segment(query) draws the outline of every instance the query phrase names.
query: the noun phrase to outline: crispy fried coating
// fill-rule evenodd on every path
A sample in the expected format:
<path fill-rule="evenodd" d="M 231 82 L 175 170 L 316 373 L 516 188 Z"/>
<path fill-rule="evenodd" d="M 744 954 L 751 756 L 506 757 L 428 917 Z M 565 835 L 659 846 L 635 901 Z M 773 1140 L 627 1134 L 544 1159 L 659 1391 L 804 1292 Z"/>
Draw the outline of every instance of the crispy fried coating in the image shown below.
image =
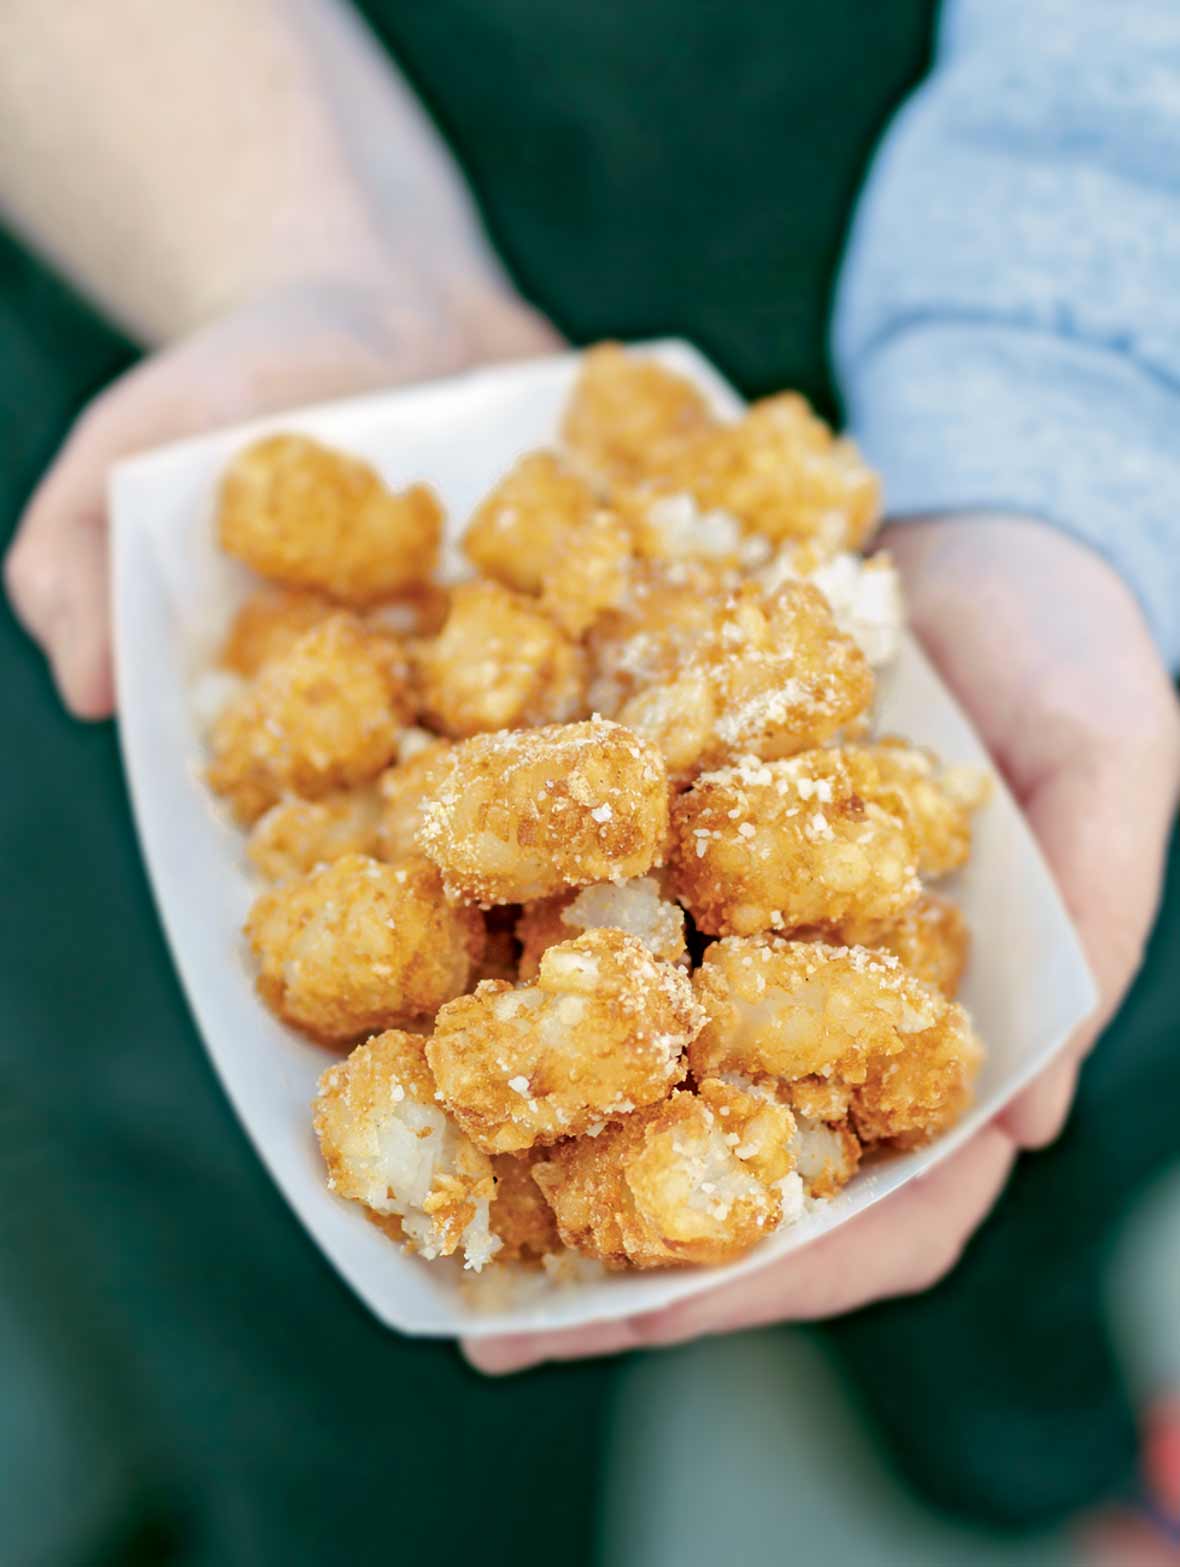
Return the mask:
<path fill-rule="evenodd" d="M 499 1261 L 538 1265 L 544 1258 L 561 1252 L 562 1245 L 552 1210 L 532 1176 L 532 1168 L 539 1154 L 498 1155 L 491 1158 L 496 1180 L 496 1191 L 490 1213 L 492 1231 L 502 1243 L 497 1255 Z"/>
<path fill-rule="evenodd" d="M 714 562 L 697 560 L 661 561 L 632 562 L 625 574 L 624 592 L 596 618 L 586 640 L 593 668 L 589 696 L 592 709 L 612 718 L 636 692 L 674 677 L 715 627 L 718 601 L 723 601 L 736 582 L 731 573 Z"/>
<path fill-rule="evenodd" d="M 367 627 L 375 632 L 385 632 L 393 636 L 404 638 L 436 635 L 444 625 L 450 606 L 451 588 L 439 583 L 431 581 L 417 583 L 365 610 L 363 618 Z"/>
<path fill-rule="evenodd" d="M 479 911 L 447 903 L 435 869 L 421 858 L 392 865 L 352 853 L 303 877 L 262 893 L 252 909 L 244 929 L 259 964 L 258 993 L 277 1016 L 325 1043 L 346 1043 L 364 1034 L 429 1016 L 464 989 L 484 944 L 483 921 Z"/>
<path fill-rule="evenodd" d="M 480 572 L 526 594 L 540 594 L 545 572 L 561 557 L 570 534 L 591 517 L 597 503 L 593 488 L 555 452 L 539 451 L 524 455 L 476 510 L 464 538 L 464 551 Z"/>
<path fill-rule="evenodd" d="M 656 744 L 676 779 L 748 754 L 774 760 L 819 745 L 867 709 L 873 694 L 873 677 L 866 659 L 854 642 L 837 629 L 824 596 L 809 583 L 786 583 L 767 599 L 754 584 L 745 585 L 714 608 L 708 628 L 673 675 L 638 691 L 618 712 L 619 720 Z"/>
<path fill-rule="evenodd" d="M 535 981 L 518 987 L 492 980 L 441 1008 L 426 1051 L 444 1103 L 472 1139 L 488 1152 L 511 1152 L 581 1134 L 663 1097 L 685 1073 L 684 1051 L 702 1023 L 685 971 L 657 961 L 638 939 L 616 930 L 598 929 L 546 950 Z"/>
<path fill-rule="evenodd" d="M 746 529 L 776 542 L 809 541 L 828 554 L 862 548 L 878 521 L 881 505 L 880 482 L 850 440 L 836 437 L 798 393 L 783 393 L 757 402 L 736 422 L 718 425 L 661 452 L 657 471 L 671 486 L 691 492 L 704 510 L 721 509 L 735 515 Z"/>
<path fill-rule="evenodd" d="M 533 1168 L 534 1179 L 552 1206 L 560 1235 L 566 1244 L 615 1268 L 721 1263 L 740 1256 L 798 1210 L 799 1180 L 793 1176 L 790 1144 L 795 1125 L 790 1111 L 772 1097 L 749 1092 L 721 1081 L 705 1080 L 696 1094 L 677 1090 L 666 1101 L 635 1113 L 600 1134 L 561 1143 Z"/>
<path fill-rule="evenodd" d="M 877 934 L 869 944 L 875 948 L 895 954 L 906 970 L 952 999 L 957 993 L 969 955 L 970 933 L 962 911 L 946 897 L 927 892 L 898 920 Z"/>
<path fill-rule="evenodd" d="M 638 937 L 655 957 L 667 962 L 679 962 L 686 953 L 684 910 L 664 897 L 657 877 L 647 876 L 620 883 L 604 883 L 529 904 L 522 912 L 515 931 L 521 944 L 519 976 L 523 981 L 535 977 L 543 951 L 588 929 L 614 928 Z"/>
<path fill-rule="evenodd" d="M 840 750 L 820 750 L 773 763 L 748 758 L 731 767 L 702 775 L 673 805 L 669 855 L 671 892 L 689 909 L 699 929 L 711 935 L 747 935 L 766 930 L 789 931 L 814 927 L 837 934 L 851 925 L 895 920 L 917 901 L 921 891 L 917 870 L 917 847 L 909 827 L 879 805 L 861 798 L 849 770 L 840 771 Z"/>
<path fill-rule="evenodd" d="M 830 1123 L 807 1117 L 795 1112 L 796 1129 L 790 1145 L 796 1168 L 808 1197 L 819 1199 L 834 1196 L 847 1185 L 858 1168 L 862 1152 L 860 1142 L 846 1119 Z"/>
<path fill-rule="evenodd" d="M 339 611 L 338 606 L 319 593 L 290 591 L 266 587 L 250 595 L 235 614 L 219 654 L 220 666 L 246 678 L 253 678 L 267 662 L 287 653 L 306 632 Z"/>
<path fill-rule="evenodd" d="M 559 555 L 544 567 L 540 603 L 545 613 L 571 637 L 580 638 L 610 609 L 626 597 L 634 566 L 632 533 L 614 512 L 602 508 L 571 530 Z"/>
<path fill-rule="evenodd" d="M 247 855 L 257 871 L 269 880 L 285 880 L 350 853 L 371 854 L 376 840 L 380 811 L 377 791 L 370 785 L 335 793 L 313 801 L 291 795 L 276 803 L 255 823 L 247 842 Z"/>
<path fill-rule="evenodd" d="M 585 714 L 586 654 L 528 598 L 491 581 L 464 582 L 454 589 L 447 621 L 437 638 L 415 644 L 412 650 L 413 677 L 427 723 L 453 738 L 464 738 L 482 732 L 577 719 Z"/>
<path fill-rule="evenodd" d="M 437 563 L 443 523 L 442 509 L 430 487 L 417 484 L 399 494 L 390 492 L 370 465 L 297 434 L 280 434 L 261 439 L 240 452 L 227 468 L 221 483 L 217 524 L 221 547 L 267 578 L 292 588 L 318 591 L 349 605 L 366 606 L 429 579 Z"/>
<path fill-rule="evenodd" d="M 341 611 L 338 604 L 320 594 L 267 587 L 249 596 L 234 616 L 219 655 L 220 667 L 251 679 L 267 663 L 287 653 L 305 632 Z M 435 635 L 444 620 L 449 602 L 449 592 L 435 584 L 424 584 L 357 616 L 364 628 L 377 635 L 394 637 Z"/>
<path fill-rule="evenodd" d="M 899 574 L 888 553 L 881 550 L 868 559 L 847 551 L 831 557 L 817 556 L 812 545 L 783 547 L 770 561 L 755 572 L 755 578 L 768 594 L 787 581 L 802 577 L 824 592 L 837 627 L 856 642 L 874 670 L 890 664 L 899 651 L 906 619 Z"/>
<path fill-rule="evenodd" d="M 662 861 L 668 821 L 668 783 L 660 754 L 623 726 L 598 718 L 581 723 L 478 736 L 458 744 L 436 795 L 425 806 L 420 842 L 426 854 L 438 865 L 450 895 L 485 904 L 524 902 L 553 895 L 569 887 L 639 876 Z"/>
<path fill-rule="evenodd" d="M 392 861 L 419 853 L 418 834 L 422 825 L 425 804 L 437 789 L 449 766 L 453 747 L 449 741 L 431 736 L 424 730 L 407 730 L 400 747 L 396 764 L 381 774 L 377 786 L 380 802 L 380 817 L 375 838 L 377 858 Z"/>
<path fill-rule="evenodd" d="M 421 1038 L 392 1028 L 368 1040 L 322 1074 L 314 1107 L 314 1124 L 328 1173 L 328 1187 L 343 1198 L 360 1203 L 373 1214 L 398 1221 L 398 1229 L 408 1248 L 429 1260 L 463 1250 L 466 1266 L 478 1270 L 502 1249 L 488 1222 L 496 1186 L 491 1160 L 468 1140 L 437 1105 Z"/>
<path fill-rule="evenodd" d="M 211 761 L 207 776 L 210 786 L 229 800 L 239 820 L 248 825 L 289 792 L 312 799 L 368 781 L 390 761 L 413 707 L 404 664 L 396 644 L 386 637 L 368 634 L 353 617 L 341 613 L 307 631 L 286 654 L 267 663 L 253 683 L 218 715 L 210 734 Z"/>
<path fill-rule="evenodd" d="M 690 492 L 670 488 L 665 481 L 649 479 L 616 493 L 612 501 L 631 534 L 633 551 L 639 559 L 672 561 L 701 560 L 735 571 L 760 565 L 771 555 L 771 545 L 745 533 L 734 515 L 721 510 L 704 511 Z"/>
<path fill-rule="evenodd" d="M 733 1072 L 755 1079 L 770 1077 L 787 1084 L 809 1076 L 834 1081 L 849 1091 L 850 1123 L 863 1144 L 887 1140 L 904 1146 L 925 1140 L 952 1124 L 966 1107 L 983 1053 L 964 1010 L 904 970 L 891 954 L 762 936 L 721 940 L 710 947 L 694 979 L 694 990 L 709 1019 L 689 1050 L 692 1070 L 697 1077 Z"/>
<path fill-rule="evenodd" d="M 973 812 L 985 801 L 991 784 L 986 772 L 970 766 L 941 768 L 933 753 L 894 738 L 869 745 L 851 745 L 841 748 L 840 757 L 861 797 L 886 809 L 909 827 L 917 845 L 919 869 L 924 876 L 939 877 L 966 864 L 970 854 Z"/>
<path fill-rule="evenodd" d="M 693 383 L 650 358 L 632 354 L 616 343 L 604 342 L 583 353 L 580 372 L 563 418 L 562 435 L 567 447 L 590 472 L 618 481 L 637 478 L 659 469 L 664 455 L 687 437 L 710 428 L 715 421 L 706 398 Z"/>

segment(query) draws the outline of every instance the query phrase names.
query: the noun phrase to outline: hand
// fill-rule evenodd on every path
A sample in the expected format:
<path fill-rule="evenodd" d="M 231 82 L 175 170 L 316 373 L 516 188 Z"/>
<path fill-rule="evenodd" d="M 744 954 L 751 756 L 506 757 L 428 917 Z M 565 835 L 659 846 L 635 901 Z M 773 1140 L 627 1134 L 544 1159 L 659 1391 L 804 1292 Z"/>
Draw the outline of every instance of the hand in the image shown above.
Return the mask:
<path fill-rule="evenodd" d="M 558 1333 L 468 1342 L 463 1348 L 474 1366 L 494 1374 L 540 1362 L 672 1343 L 772 1322 L 831 1316 L 878 1299 L 923 1290 L 947 1272 L 1001 1190 L 1018 1149 L 1040 1147 L 1056 1136 L 1069 1110 L 1081 1061 L 1117 1007 L 1137 970 L 1155 913 L 1180 773 L 1180 718 L 1174 692 L 1131 594 L 1100 558 L 1045 524 L 1012 517 L 958 518 L 907 522 L 890 527 L 886 541 L 905 578 L 912 624 L 1008 780 L 1041 843 L 1079 931 L 1100 989 L 1101 1005 L 1047 1071 L 992 1123 L 935 1170 L 822 1240 L 748 1278 L 647 1316 Z"/>
<path fill-rule="evenodd" d="M 470 364 L 540 354 L 560 345 L 556 333 L 517 299 L 485 288 L 441 303 L 389 281 L 357 283 L 306 284 L 265 295 L 145 360 L 96 398 L 82 414 L 26 509 L 5 563 L 6 585 L 17 616 L 46 653 L 65 705 L 79 718 L 107 717 L 114 705 L 107 581 L 106 477 L 118 458 L 182 436 L 302 404 L 453 372 Z"/>

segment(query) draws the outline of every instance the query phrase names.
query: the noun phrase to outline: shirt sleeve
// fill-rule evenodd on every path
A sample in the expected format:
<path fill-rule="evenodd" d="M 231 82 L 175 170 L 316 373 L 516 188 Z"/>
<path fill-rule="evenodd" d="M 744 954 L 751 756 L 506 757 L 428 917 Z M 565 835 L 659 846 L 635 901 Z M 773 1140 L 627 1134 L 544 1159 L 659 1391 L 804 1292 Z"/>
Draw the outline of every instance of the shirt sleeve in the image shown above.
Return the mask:
<path fill-rule="evenodd" d="M 834 348 L 852 431 L 884 476 L 888 508 L 896 514 L 1005 508 L 1037 515 L 1088 543 L 1111 561 L 1137 593 L 1159 645 L 1174 669 L 1180 661 L 1180 3 L 1169 0 L 946 0 L 932 73 L 901 109 L 882 142 L 854 222 L 837 297 Z"/>

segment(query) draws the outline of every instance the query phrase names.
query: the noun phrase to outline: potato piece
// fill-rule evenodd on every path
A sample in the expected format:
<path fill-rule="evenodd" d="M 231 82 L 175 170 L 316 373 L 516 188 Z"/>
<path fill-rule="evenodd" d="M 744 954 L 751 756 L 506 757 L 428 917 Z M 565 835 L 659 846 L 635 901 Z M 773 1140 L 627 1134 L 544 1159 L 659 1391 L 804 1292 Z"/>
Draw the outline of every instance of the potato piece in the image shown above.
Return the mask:
<path fill-rule="evenodd" d="M 247 853 L 254 867 L 267 879 L 278 881 L 297 876 L 350 853 L 371 854 L 377 834 L 380 807 L 376 790 L 370 785 L 338 792 L 312 802 L 292 795 L 276 803 L 256 822 L 247 842 Z"/>
<path fill-rule="evenodd" d="M 673 805 L 670 843 L 670 887 L 706 935 L 745 935 L 767 930 L 790 931 L 811 928 L 840 934 L 850 926 L 894 921 L 916 902 L 922 890 L 917 873 L 917 846 L 908 827 L 879 805 L 861 798 L 849 770 L 840 768 L 840 750 L 808 752 L 789 760 L 765 763 L 754 759 L 700 777 Z"/>
<path fill-rule="evenodd" d="M 377 830 L 375 853 L 378 858 L 391 861 L 420 853 L 418 835 L 422 825 L 426 805 L 438 788 L 449 767 L 453 747 L 449 741 L 434 738 L 425 731 L 415 729 L 406 731 L 396 764 L 381 774 L 377 786 L 380 803 L 380 818 Z M 407 737 L 413 737 L 413 745 L 406 745 Z"/>
<path fill-rule="evenodd" d="M 308 630 L 339 612 L 338 606 L 321 594 L 264 588 L 248 597 L 234 616 L 219 655 L 220 666 L 246 678 L 254 678 L 265 664 L 286 654 Z"/>
<path fill-rule="evenodd" d="M 366 633 L 354 617 L 341 613 L 306 632 L 285 655 L 268 662 L 254 682 L 218 714 L 210 734 L 211 763 L 207 775 L 212 790 L 227 797 L 240 821 L 247 825 L 289 793 L 313 799 L 369 781 L 390 761 L 413 708 L 405 668 L 395 643 Z"/>
<path fill-rule="evenodd" d="M 526 906 L 515 930 L 522 946 L 519 975 L 523 981 L 535 977 L 544 950 L 589 929 L 614 928 L 638 937 L 653 955 L 665 962 L 679 962 L 686 952 L 684 912 L 679 906 L 663 897 L 658 879 L 648 876 L 621 883 L 603 883 Z"/>
<path fill-rule="evenodd" d="M 658 473 L 670 486 L 690 492 L 704 510 L 722 509 L 736 516 L 747 530 L 776 542 L 799 541 L 817 544 L 825 554 L 861 549 L 875 528 L 881 509 L 881 484 L 850 439 L 838 439 L 798 393 L 783 393 L 757 402 L 736 422 L 718 425 L 662 453 Z"/>
<path fill-rule="evenodd" d="M 790 1146 L 795 1124 L 789 1110 L 772 1098 L 707 1079 L 696 1094 L 677 1090 L 667 1101 L 636 1112 L 595 1138 L 585 1137 L 560 1144 L 533 1168 L 534 1178 L 552 1206 L 563 1241 L 612 1268 L 723 1263 L 743 1254 L 783 1222 L 797 1216 L 801 1201 L 800 1178 L 793 1173 Z"/>
<path fill-rule="evenodd" d="M 694 990 L 709 1019 L 690 1049 L 691 1070 L 698 1077 L 734 1072 L 755 1080 L 768 1077 L 787 1085 L 804 1078 L 828 1079 L 847 1089 L 851 1123 L 862 1143 L 889 1140 L 904 1147 L 928 1139 L 955 1122 L 967 1106 L 983 1052 L 963 1009 L 906 972 L 893 955 L 762 936 L 724 939 L 710 947 L 694 979 Z"/>
<path fill-rule="evenodd" d="M 354 607 L 371 604 L 429 579 L 438 560 L 444 514 L 431 488 L 416 484 L 400 494 L 390 492 L 370 465 L 297 434 L 276 434 L 255 442 L 233 458 L 222 479 L 217 522 L 221 547 L 267 578 L 292 588 L 315 590 Z"/>
<path fill-rule="evenodd" d="M 411 662 L 423 712 L 429 724 L 453 738 L 464 738 L 481 732 L 576 719 L 585 712 L 586 661 L 584 653 L 529 599 L 492 582 L 464 582 L 454 590 L 446 623 L 437 638 L 414 645 Z"/>
<path fill-rule="evenodd" d="M 502 1247 L 490 1224 L 490 1209 L 496 1188 L 492 1164 L 447 1118 L 435 1101 L 434 1085 L 419 1036 L 390 1029 L 356 1047 L 346 1060 L 333 1065 L 321 1076 L 314 1108 L 314 1125 L 327 1168 L 329 1189 L 380 1217 L 396 1219 L 407 1248 L 430 1260 L 462 1250 L 467 1267 L 479 1271 Z"/>
<path fill-rule="evenodd" d="M 449 771 L 427 807 L 420 837 L 424 852 L 438 865 L 450 895 L 485 904 L 524 902 L 556 894 L 567 887 L 639 876 L 661 861 L 668 823 L 667 777 L 659 754 L 624 727 L 602 719 L 582 723 L 478 736 L 455 746 Z"/>
<path fill-rule="evenodd" d="M 674 676 L 716 627 L 718 606 L 736 584 L 732 574 L 710 561 L 633 561 L 626 574 L 623 592 L 597 616 L 586 640 L 593 668 L 589 697 L 592 710 L 613 718 L 633 694 Z M 569 573 L 574 574 L 576 563 L 570 562 Z"/>
<path fill-rule="evenodd" d="M 502 1244 L 496 1256 L 499 1261 L 539 1265 L 545 1257 L 560 1253 L 563 1249 L 552 1210 L 533 1178 L 532 1170 L 537 1154 L 495 1156 L 492 1160 L 497 1189 L 489 1212 L 492 1231 Z"/>
<path fill-rule="evenodd" d="M 580 372 L 564 417 L 562 431 L 566 445 L 589 471 L 611 479 L 635 479 L 658 469 L 665 452 L 690 435 L 709 428 L 715 421 L 705 396 L 685 377 L 666 369 L 653 359 L 629 353 L 618 344 L 606 342 L 584 352 Z"/>
<path fill-rule="evenodd" d="M 885 808 L 907 825 L 917 845 L 919 870 L 924 876 L 937 877 L 964 866 L 970 855 L 973 813 L 985 802 L 991 786 L 987 773 L 970 765 L 942 768 L 933 753 L 894 738 L 871 745 L 851 745 L 840 748 L 840 764 L 847 768 L 860 796 Z"/>
<path fill-rule="evenodd" d="M 522 593 L 540 594 L 545 572 L 560 559 L 572 532 L 591 517 L 596 505 L 595 493 L 583 478 L 571 470 L 560 456 L 547 450 L 526 454 L 476 509 L 464 538 L 464 551 L 479 571 Z"/>
<path fill-rule="evenodd" d="M 612 511 L 602 510 L 594 513 L 569 534 L 559 555 L 546 565 L 542 581 L 541 608 L 571 637 L 580 638 L 610 609 L 626 598 L 634 566 L 631 532 Z"/>
<path fill-rule="evenodd" d="M 807 583 L 797 582 L 785 585 L 767 599 L 754 585 L 745 585 L 714 608 L 706 633 L 672 674 L 639 690 L 620 709 L 618 719 L 658 746 L 673 778 L 685 778 L 701 768 L 716 767 L 743 755 L 777 759 L 825 742 L 867 709 L 873 693 L 872 673 L 857 645 L 836 628 L 823 595 Z"/>
<path fill-rule="evenodd" d="M 244 930 L 259 963 L 258 990 L 275 1015 L 325 1043 L 345 1043 L 368 1033 L 430 1016 L 465 988 L 483 947 L 483 920 L 478 911 L 447 903 L 434 868 L 423 860 L 409 860 L 391 866 L 355 853 L 261 895 L 251 911 Z"/>
<path fill-rule="evenodd" d="M 959 908 L 947 898 L 931 893 L 924 893 L 918 901 L 895 922 L 876 935 L 868 945 L 895 955 L 906 970 L 952 999 L 957 993 L 969 954 L 970 934 L 965 918 Z"/>
<path fill-rule="evenodd" d="M 440 1009 L 427 1052 L 444 1104 L 476 1144 L 489 1152 L 513 1152 L 580 1134 L 663 1097 L 685 1074 L 684 1051 L 702 1021 L 685 972 L 655 960 L 641 942 L 616 930 L 596 930 L 549 949 L 542 957 L 536 981 L 519 987 L 491 980 Z"/>

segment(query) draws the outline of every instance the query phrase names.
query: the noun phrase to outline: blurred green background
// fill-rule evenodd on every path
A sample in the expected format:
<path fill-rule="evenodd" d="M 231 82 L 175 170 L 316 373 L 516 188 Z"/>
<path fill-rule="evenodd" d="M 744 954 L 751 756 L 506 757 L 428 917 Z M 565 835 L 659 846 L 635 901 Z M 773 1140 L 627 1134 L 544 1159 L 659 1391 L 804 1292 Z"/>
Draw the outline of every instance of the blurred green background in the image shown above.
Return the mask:
<path fill-rule="evenodd" d="M 404 1560 L 688 1563 L 829 1545 L 832 1561 L 1055 1561 L 1062 1519 L 1133 1484 L 1136 1432 L 1100 1297 L 1123 1214 L 1177 1153 L 1174 967 L 1180 954 L 1180 909 L 1173 895 L 1137 993 L 1088 1071 L 1075 1123 L 1056 1149 L 1022 1165 L 1009 1195 L 952 1280 L 924 1299 L 873 1310 L 818 1333 L 780 1332 L 653 1357 L 541 1371 L 502 1385 L 479 1380 L 447 1346 L 406 1342 L 377 1328 L 331 1274 L 264 1176 L 213 1080 L 179 993 L 144 882 L 110 725 L 82 728 L 60 714 L 42 664 L 4 610 L 0 624 L 7 765 L 0 774 L 0 1005 L 0 1564 L 284 1564 Z M 695 339 L 747 393 L 792 384 L 835 412 L 824 338 L 833 269 L 868 154 L 888 115 L 925 68 L 934 9 L 927 1 L 599 5 L 575 0 L 392 0 L 363 8 L 429 103 L 469 171 L 496 241 L 525 291 L 575 339 L 677 332 Z M 133 359 L 133 351 L 13 241 L 0 235 L 0 514 L 7 529 L 85 399 Z"/>

